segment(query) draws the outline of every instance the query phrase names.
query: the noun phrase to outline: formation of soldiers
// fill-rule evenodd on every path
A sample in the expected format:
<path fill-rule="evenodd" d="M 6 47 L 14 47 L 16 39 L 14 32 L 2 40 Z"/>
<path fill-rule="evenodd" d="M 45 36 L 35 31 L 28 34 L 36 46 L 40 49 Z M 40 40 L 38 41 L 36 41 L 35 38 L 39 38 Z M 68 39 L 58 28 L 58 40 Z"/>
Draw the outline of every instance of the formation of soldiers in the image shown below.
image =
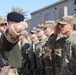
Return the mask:
<path fill-rule="evenodd" d="M 66 17 L 62 17 L 62 19 L 57 21 L 45 21 L 45 23 L 44 24 L 40 24 L 36 27 L 33 27 L 31 31 L 30 32 L 30 37 L 31 41 L 27 43 L 26 41 L 24 46 L 22 46 L 22 50 L 24 54 L 24 58 L 23 69 L 21 67 L 21 70 L 20 75 L 75 75 L 76 73 L 76 53 L 75 55 L 76 51 L 76 33 L 74 29 L 74 25 L 76 24 L 76 20 L 75 17 L 71 16 L 64 16 Z M 69 41 L 69 45 L 68 43 Z"/>
<path fill-rule="evenodd" d="M 74 27 L 76 23 L 76 18 L 73 16 L 68 15 L 63 17 L 59 20 L 55 21 L 51 20 L 49 21 L 45 21 L 45 23 L 44 24 L 40 24 L 36 27 L 33 27 L 29 32 L 22 27 L 21 26 L 22 31 L 16 32 L 17 28 L 15 31 L 14 25 L 10 27 L 8 25 L 1 33 L 1 35 L 4 34 L 5 38 L 14 45 L 9 44 L 9 48 L 5 50 L 9 50 L 12 45 L 13 51 L 5 51 L 6 55 L 4 56 L 7 56 L 12 67 L 10 68 L 15 70 L 15 67 L 18 73 L 14 74 L 17 75 L 48 75 L 75 75 L 76 73 L 76 30 L 75 32 Z M 9 25 L 11 24 L 9 19 L 12 19 L 14 20 L 11 22 L 15 21 L 19 25 L 18 21 L 23 27 L 25 24 L 25 28 L 28 28 L 28 25 L 22 20 L 24 19 L 23 16 L 17 13 L 11 13 L 13 14 L 8 16 L 7 15 L 7 20 L 9 23 Z M 16 50 L 17 50 L 20 49 L 17 54 L 21 52 L 22 56 L 21 61 L 22 59 L 22 63 L 17 61 L 16 60 L 20 59 L 20 54 L 16 56 Z M 9 35 L 8 32 L 9 32 L 13 34 L 14 37 L 8 36 L 7 36 L 5 32 L 9 27 L 9 31 L 6 33 Z M 3 75 L 12 75 L 13 73 L 9 74 L 0 74 Z M 14 47 L 18 42 L 19 48 L 16 45 L 16 48 Z M 16 15 L 20 17 L 20 19 L 15 17 L 16 16 Z M 3 47 L 6 47 L 6 44 L 4 44 Z M 2 49 L 0 45 L 0 52 L 1 50 Z M 5 20 L 5 26 L 7 22 Z M 11 54 L 12 55 L 7 54 L 10 52 Z M 19 67 L 20 63 L 22 64 L 20 68 L 20 65 Z M 3 24 L 2 21 L 0 23 Z M 18 36 L 16 35 L 21 34 Z M 13 15 L 14 15 L 15 15 L 14 18 Z M 14 38 L 15 36 L 17 38 Z M 14 39 L 12 40 L 13 37 Z M 5 43 L 7 42 L 6 40 Z M 16 24 L 15 28 L 16 26 L 17 26 Z M 11 17 L 12 15 L 12 18 Z M 28 34 L 29 33 L 31 34 Z M 14 57 L 15 56 L 17 57 Z"/>

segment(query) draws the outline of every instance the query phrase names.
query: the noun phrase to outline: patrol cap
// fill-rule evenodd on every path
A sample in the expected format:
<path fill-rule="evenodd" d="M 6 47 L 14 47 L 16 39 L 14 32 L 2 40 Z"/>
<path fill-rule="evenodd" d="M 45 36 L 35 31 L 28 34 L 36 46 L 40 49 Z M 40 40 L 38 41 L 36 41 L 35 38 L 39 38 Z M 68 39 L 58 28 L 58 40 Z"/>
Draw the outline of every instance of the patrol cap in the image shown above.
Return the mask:
<path fill-rule="evenodd" d="M 40 24 L 39 23 L 38 28 L 43 28 L 44 26 L 44 24 Z"/>
<path fill-rule="evenodd" d="M 28 32 L 25 30 L 20 33 L 22 35 L 28 36 Z"/>
<path fill-rule="evenodd" d="M 37 28 L 36 29 L 37 33 L 38 32 L 44 29 L 44 24 L 39 24 Z"/>
<path fill-rule="evenodd" d="M 31 31 L 29 32 L 32 34 L 36 34 L 37 33 L 36 28 L 37 27 L 33 27 Z"/>
<path fill-rule="evenodd" d="M 75 17 L 75 25 L 76 23 L 76 14 L 72 16 Z"/>
<path fill-rule="evenodd" d="M 54 21 L 45 21 L 45 23 L 44 28 L 49 26 L 53 26 L 52 27 L 56 25 L 57 23 Z"/>
<path fill-rule="evenodd" d="M 24 20 L 24 16 L 23 15 L 16 12 L 12 12 L 8 13 L 7 17 L 7 21 L 8 19 L 12 21 L 19 22 Z"/>
<path fill-rule="evenodd" d="M 7 18 L 3 16 L 0 16 L 0 24 L 7 23 Z"/>
<path fill-rule="evenodd" d="M 42 28 L 36 28 L 37 33 L 38 32 L 42 30 Z"/>
<path fill-rule="evenodd" d="M 75 17 L 71 16 L 65 16 L 61 18 L 58 22 L 58 23 L 62 25 L 67 24 L 75 24 Z"/>

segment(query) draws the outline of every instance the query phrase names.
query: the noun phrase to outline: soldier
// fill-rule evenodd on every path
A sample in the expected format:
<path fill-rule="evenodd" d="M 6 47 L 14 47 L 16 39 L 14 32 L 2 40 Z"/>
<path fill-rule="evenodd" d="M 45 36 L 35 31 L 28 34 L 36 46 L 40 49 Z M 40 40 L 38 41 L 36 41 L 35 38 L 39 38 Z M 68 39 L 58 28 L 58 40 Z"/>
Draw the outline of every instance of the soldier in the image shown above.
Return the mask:
<path fill-rule="evenodd" d="M 22 45 L 23 47 L 25 43 L 29 43 L 30 45 L 30 41 L 28 39 L 28 33 L 25 29 L 22 33 L 21 31 L 21 35 L 19 37 L 19 42 L 22 48 Z"/>
<path fill-rule="evenodd" d="M 30 32 L 31 43 L 34 42 L 32 43 L 37 44 L 39 42 L 37 34 L 36 27 L 33 27 L 31 31 Z"/>
<path fill-rule="evenodd" d="M 9 73 L 6 68 L 8 67 L 6 66 L 4 66 L 1 70 L 0 74 L 2 75 L 6 75 L 6 74 L 10 75 L 14 74 L 18 74 L 17 71 L 17 69 L 21 67 L 21 53 L 19 49 L 18 42 L 19 39 L 18 39 L 20 35 L 21 32 L 28 27 L 28 25 L 25 21 L 24 23 L 24 16 L 20 14 L 15 12 L 10 12 L 12 13 L 8 13 L 7 18 L 8 25 L 6 30 L 5 31 L 1 36 L 0 41 L 0 58 L 3 59 L 7 62 L 10 67 L 9 68 Z"/>
<path fill-rule="evenodd" d="M 7 26 L 7 21 L 6 17 L 2 16 L 0 16 L 0 37 L 1 35 L 5 30 Z"/>
<path fill-rule="evenodd" d="M 44 34 L 43 26 L 45 25 L 41 24 L 43 25 L 38 25 L 38 27 L 36 27 L 37 34 L 39 39 L 44 40 L 45 38 L 45 41 L 47 36 Z"/>
<path fill-rule="evenodd" d="M 62 57 L 60 61 L 58 62 L 62 63 L 60 65 L 60 70 L 58 65 L 56 68 L 60 71 L 57 72 L 56 70 L 56 74 L 59 75 L 75 75 L 76 73 L 76 57 L 75 59 L 76 55 L 76 32 L 74 30 L 75 18 L 72 16 L 65 16 L 61 18 L 62 19 L 58 21 L 58 25 L 56 25 L 54 34 L 53 38 L 54 37 L 56 38 L 59 32 L 61 31 L 61 33 L 66 35 L 66 37 L 63 37 L 58 40 L 55 40 L 55 44 L 54 49 L 60 49 L 61 47 L 61 55 Z M 52 38 L 50 38 L 50 40 L 54 39 Z M 57 61 L 56 64 L 57 66 Z"/>
<path fill-rule="evenodd" d="M 26 51 L 29 47 L 30 45 L 30 41 L 28 39 L 28 33 L 25 29 L 24 31 L 22 31 L 20 36 L 19 37 L 19 42 L 21 51 L 22 57 L 22 67 L 20 69 L 19 74 L 21 75 L 25 74 L 24 75 L 26 74 L 26 68 L 25 70 L 26 66 Z"/>
<path fill-rule="evenodd" d="M 27 75 L 29 70 L 29 74 L 33 75 L 37 75 L 38 74 L 37 71 L 37 61 L 36 50 L 36 46 L 39 41 L 38 39 L 37 32 L 35 29 L 37 28 L 34 27 L 30 32 L 31 44 L 28 50 L 28 56 L 30 61 L 29 65 L 30 63 L 30 68 L 27 69 Z M 28 66 L 27 65 L 27 67 L 28 67 Z"/>
<path fill-rule="evenodd" d="M 52 40 L 48 41 L 50 37 L 51 38 L 52 37 L 54 32 L 54 28 L 56 24 L 56 22 L 54 21 L 46 21 L 44 27 L 44 32 L 47 37 L 48 37 L 48 39 L 45 45 L 46 49 L 45 50 L 44 60 L 45 64 L 45 75 L 52 75 L 52 59 L 51 54 L 52 48 L 51 47 L 52 43 L 49 44 L 49 42 Z"/>
<path fill-rule="evenodd" d="M 37 66 L 38 64 L 37 68 L 38 72 L 39 75 L 44 75 L 45 71 L 44 64 L 44 56 L 43 58 L 44 54 L 44 46 L 47 40 L 47 36 L 44 34 L 43 27 L 45 25 L 42 24 L 41 26 L 39 23 L 38 27 L 36 27 L 35 31 L 36 29 L 37 33 L 39 41 L 39 43 L 37 43 L 36 48 L 37 61 Z"/>

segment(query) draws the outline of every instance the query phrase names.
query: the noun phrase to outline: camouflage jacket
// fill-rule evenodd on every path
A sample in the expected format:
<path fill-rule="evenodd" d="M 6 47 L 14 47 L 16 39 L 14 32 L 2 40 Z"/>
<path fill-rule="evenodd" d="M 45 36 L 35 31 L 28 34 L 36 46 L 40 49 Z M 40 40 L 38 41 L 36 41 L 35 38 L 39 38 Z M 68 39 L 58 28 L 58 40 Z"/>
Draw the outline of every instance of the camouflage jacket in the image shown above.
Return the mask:
<path fill-rule="evenodd" d="M 55 56 L 56 58 L 55 58 L 55 65 L 57 65 L 57 69 L 58 67 L 61 68 L 62 73 L 65 72 L 67 75 L 74 75 L 75 74 L 75 69 L 76 69 L 75 64 L 76 64 L 76 32 L 74 31 L 69 37 L 63 37 L 57 40 L 54 42 L 54 40 L 52 40 L 53 38 L 51 38 L 49 39 L 50 42 L 49 43 L 51 45 L 51 42 L 53 44 L 52 47 L 54 48 L 54 51 L 55 51 Z M 57 56 L 60 57 L 60 59 L 59 58 L 57 58 Z M 60 67 L 59 66 L 58 63 L 60 64 Z M 55 43 L 54 45 L 53 43 Z M 73 70 L 73 72 L 71 72 Z M 55 37 L 55 36 L 52 36 Z M 59 56 L 59 55 L 61 55 Z M 59 61 L 57 62 L 57 61 Z M 68 65 L 70 65 L 68 66 Z M 71 66 L 69 67 L 69 66 Z M 52 40 L 52 41 L 51 41 Z M 60 54 L 59 54 L 60 53 Z M 57 60 L 56 59 L 57 59 Z M 66 67 L 66 68 L 65 67 Z M 71 70 L 71 71 L 70 71 Z M 74 73 L 74 74 L 73 73 Z M 62 74 L 63 75 L 63 74 Z M 65 75 L 65 74 L 64 75 Z"/>

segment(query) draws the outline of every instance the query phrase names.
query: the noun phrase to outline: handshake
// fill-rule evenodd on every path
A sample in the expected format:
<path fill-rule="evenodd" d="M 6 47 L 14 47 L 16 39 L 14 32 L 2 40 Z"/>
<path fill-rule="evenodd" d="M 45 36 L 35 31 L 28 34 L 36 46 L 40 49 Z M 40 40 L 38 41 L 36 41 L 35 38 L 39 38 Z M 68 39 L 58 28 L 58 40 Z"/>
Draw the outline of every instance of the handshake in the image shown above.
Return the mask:
<path fill-rule="evenodd" d="M 28 24 L 26 22 L 23 21 L 9 25 L 4 33 L 4 34 L 6 38 L 9 42 L 14 43 L 18 41 L 18 38 L 21 34 L 21 32 L 28 28 Z"/>

